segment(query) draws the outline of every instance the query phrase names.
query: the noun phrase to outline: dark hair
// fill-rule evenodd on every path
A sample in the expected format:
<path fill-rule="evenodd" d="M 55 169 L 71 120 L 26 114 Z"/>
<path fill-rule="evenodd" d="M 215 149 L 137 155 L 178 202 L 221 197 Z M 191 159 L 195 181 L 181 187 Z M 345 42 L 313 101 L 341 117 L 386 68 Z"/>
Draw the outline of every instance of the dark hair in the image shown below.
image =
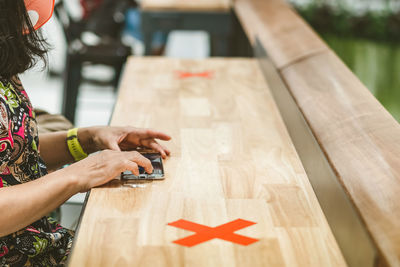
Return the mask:
<path fill-rule="evenodd" d="M 34 30 L 33 26 L 29 18 L 25 5 L 24 0 L 0 0 L 0 77 L 7 79 L 21 73 L 34 66 L 38 59 L 43 59 L 46 65 L 46 54 L 48 45 L 42 36 L 40 32 Z"/>

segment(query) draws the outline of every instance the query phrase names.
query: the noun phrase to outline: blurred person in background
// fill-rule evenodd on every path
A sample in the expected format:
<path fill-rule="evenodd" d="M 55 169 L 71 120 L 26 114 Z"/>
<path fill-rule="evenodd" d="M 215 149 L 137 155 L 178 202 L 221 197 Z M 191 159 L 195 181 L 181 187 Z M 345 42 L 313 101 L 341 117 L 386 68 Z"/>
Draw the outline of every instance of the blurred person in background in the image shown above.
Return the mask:
<path fill-rule="evenodd" d="M 37 30 L 51 17 L 54 6 L 54 0 L 0 0 L 0 173 L 0 202 L 2 213 L 0 217 L 0 266 L 63 266 L 71 250 L 74 232 L 61 226 L 47 215 L 76 193 L 87 191 L 94 187 L 104 184 L 118 176 L 121 172 L 129 170 L 138 175 L 138 166 L 142 166 L 149 174 L 153 171 L 150 161 L 134 150 L 141 146 L 158 151 L 164 158 L 171 153 L 155 139 L 170 140 L 170 136 L 157 131 L 127 127 L 96 127 L 73 129 L 69 131 L 44 134 L 40 136 L 40 144 L 34 112 L 26 92 L 17 75 L 33 66 L 38 59 L 45 59 L 47 44 Z M 97 151 L 102 151 L 88 157 L 86 155 Z M 60 169 L 63 165 L 75 162 L 67 167 Z M 47 169 L 55 170 L 48 175 Z"/>
<path fill-rule="evenodd" d="M 120 26 L 125 24 L 124 33 L 134 38 L 134 39 L 142 42 L 143 38 L 141 30 L 141 15 L 140 10 L 138 7 L 138 3 L 134 0 L 80 0 L 80 4 L 82 8 L 82 20 L 87 22 L 86 30 L 93 32 L 100 36 L 108 36 L 114 38 L 118 38 L 117 34 L 121 32 Z M 153 37 L 152 44 L 152 55 L 162 55 L 164 51 L 167 39 L 167 35 L 161 32 L 156 32 Z"/>
<path fill-rule="evenodd" d="M 128 9 L 137 7 L 136 1 L 132 0 L 80 0 L 80 4 L 82 8 L 82 21 L 84 21 L 86 30 L 95 33 L 100 36 L 105 37 L 114 38 L 119 38 L 125 24 L 125 14 Z"/>

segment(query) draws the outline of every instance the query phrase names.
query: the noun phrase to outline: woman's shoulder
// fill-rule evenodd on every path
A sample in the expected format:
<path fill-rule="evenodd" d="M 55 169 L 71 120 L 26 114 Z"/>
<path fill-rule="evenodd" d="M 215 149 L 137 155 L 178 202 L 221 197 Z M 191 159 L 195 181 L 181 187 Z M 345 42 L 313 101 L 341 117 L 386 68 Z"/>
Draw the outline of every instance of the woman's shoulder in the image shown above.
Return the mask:
<path fill-rule="evenodd" d="M 11 89 L 12 89 L 11 81 L 10 79 L 0 78 L 0 98 L 1 104 L 7 104 L 7 102 L 10 97 L 10 95 L 12 91 Z"/>
<path fill-rule="evenodd" d="M 2 78 L 0 75 L 0 88 L 10 89 L 16 91 L 24 91 L 24 88 L 21 81 L 18 76 L 14 76 L 11 78 Z"/>
<path fill-rule="evenodd" d="M 0 78 L 0 138 L 2 138 L 8 134 L 9 120 L 9 116 L 10 104 L 12 97 L 13 99 L 12 95 L 10 87 L 11 87 L 11 83 L 9 79 Z"/>
<path fill-rule="evenodd" d="M 15 76 L 9 79 L 5 79 L 0 77 L 0 101 L 7 105 L 11 110 L 12 111 L 14 110 L 13 109 L 18 107 L 22 104 L 31 107 L 31 104 L 28 96 L 18 76 Z"/>

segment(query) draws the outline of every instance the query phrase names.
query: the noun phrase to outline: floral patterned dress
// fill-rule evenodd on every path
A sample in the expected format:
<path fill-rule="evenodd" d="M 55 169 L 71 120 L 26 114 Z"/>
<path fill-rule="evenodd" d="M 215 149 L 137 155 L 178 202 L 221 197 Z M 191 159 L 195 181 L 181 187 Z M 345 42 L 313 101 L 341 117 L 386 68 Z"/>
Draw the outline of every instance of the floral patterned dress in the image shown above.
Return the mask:
<path fill-rule="evenodd" d="M 39 154 L 39 142 L 36 122 L 34 113 L 29 99 L 18 78 L 6 80 L 0 78 L 0 191 L 7 187 L 29 182 L 47 174 L 47 169 Z M 73 232 L 62 227 L 49 217 L 44 217 L 21 230 L 4 237 L 0 237 L 0 266 L 63 266 L 72 246 Z"/>

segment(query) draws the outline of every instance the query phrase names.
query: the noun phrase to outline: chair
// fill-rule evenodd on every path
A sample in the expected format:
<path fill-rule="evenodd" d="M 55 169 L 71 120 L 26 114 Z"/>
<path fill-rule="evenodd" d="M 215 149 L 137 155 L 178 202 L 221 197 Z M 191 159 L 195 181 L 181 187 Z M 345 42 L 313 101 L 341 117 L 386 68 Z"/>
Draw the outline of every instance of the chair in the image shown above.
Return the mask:
<path fill-rule="evenodd" d="M 93 45 L 85 44 L 82 38 L 82 33 L 90 30 L 90 23 L 93 24 L 90 19 L 78 21 L 74 20 L 62 0 L 59 0 L 55 7 L 55 14 L 62 26 L 67 43 L 66 60 L 66 64 L 64 74 L 63 99 L 62 114 L 74 123 L 77 103 L 77 98 L 80 85 L 82 81 L 82 68 L 84 64 L 96 65 L 97 64 L 110 66 L 114 68 L 115 74 L 113 79 L 109 83 L 113 85 L 116 90 L 122 69 L 127 59 L 131 54 L 131 48 L 121 43 L 120 34 L 121 30 L 119 29 L 121 21 L 115 22 L 115 30 L 113 36 L 99 35 L 100 39 L 100 43 Z"/>

